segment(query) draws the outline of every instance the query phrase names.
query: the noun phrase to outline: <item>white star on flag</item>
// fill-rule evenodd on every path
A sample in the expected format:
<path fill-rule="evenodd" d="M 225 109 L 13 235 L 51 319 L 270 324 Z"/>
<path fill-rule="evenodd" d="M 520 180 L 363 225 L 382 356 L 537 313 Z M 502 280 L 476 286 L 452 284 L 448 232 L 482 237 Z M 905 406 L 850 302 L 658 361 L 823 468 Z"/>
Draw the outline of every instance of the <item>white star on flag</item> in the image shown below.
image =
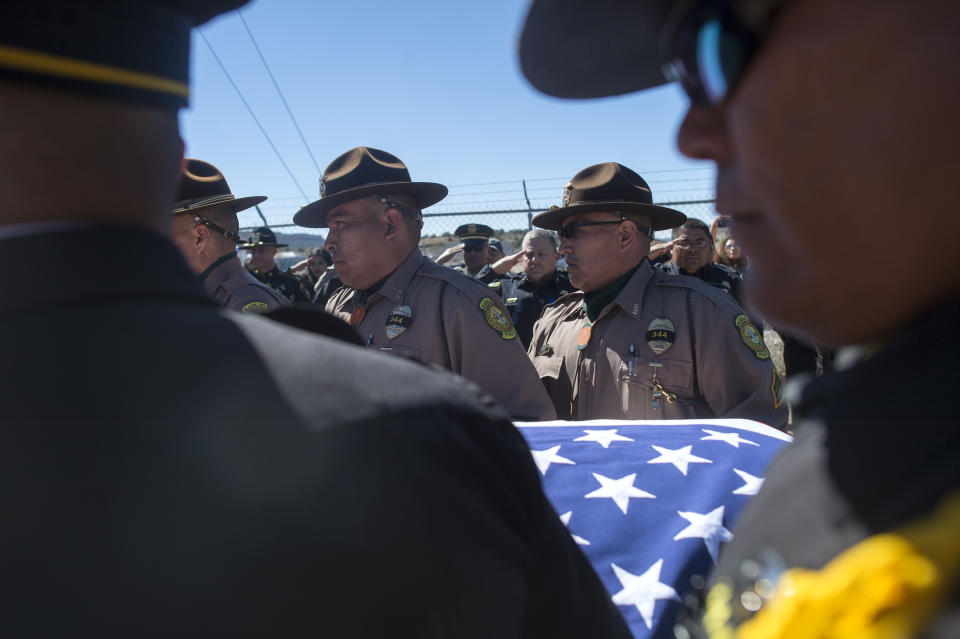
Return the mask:
<path fill-rule="evenodd" d="M 614 564 L 610 564 L 623 587 L 621 591 L 613 595 L 612 599 L 615 604 L 624 606 L 635 605 L 648 629 L 652 628 L 653 615 L 656 601 L 668 599 L 680 600 L 676 591 L 670 586 L 659 581 L 663 561 L 662 557 L 641 575 L 634 575 Z"/>
<path fill-rule="evenodd" d="M 597 442 L 604 448 L 608 448 L 613 441 L 634 441 L 634 439 L 617 434 L 617 429 L 601 430 L 596 430 L 584 429 L 588 434 L 575 439 L 574 441 Z"/>
<path fill-rule="evenodd" d="M 727 433 L 715 431 L 708 429 L 701 429 L 709 435 L 700 439 L 704 441 L 710 440 L 722 441 L 738 449 L 741 442 L 755 446 L 759 446 L 759 444 L 753 441 L 743 438 L 742 439 L 738 433 Z"/>
<path fill-rule="evenodd" d="M 702 539 L 715 565 L 719 548 L 721 542 L 728 542 L 733 539 L 733 534 L 723 526 L 724 506 L 721 506 L 706 514 L 678 511 L 678 514 L 689 522 L 688 526 L 674 537 L 674 542 L 683 539 Z"/>
<path fill-rule="evenodd" d="M 545 450 L 531 450 L 535 464 L 540 471 L 542 475 L 545 475 L 551 463 L 557 463 L 562 464 L 575 465 L 574 461 L 558 455 L 557 454 L 562 445 L 558 445 Z"/>
<path fill-rule="evenodd" d="M 569 528 L 569 523 L 571 519 L 572 515 L 572 511 L 568 511 L 562 515 L 560 515 L 560 519 L 565 526 Z M 575 534 L 571 533 L 574 540 L 578 545 L 590 545 L 589 541 Z"/>
<path fill-rule="evenodd" d="M 651 445 L 656 451 L 660 453 L 660 456 L 647 462 L 649 464 L 673 464 L 686 477 L 689 464 L 694 463 L 713 463 L 712 461 L 692 454 L 692 444 L 675 450 L 662 447 L 655 445 Z"/>
<path fill-rule="evenodd" d="M 763 483 L 764 479 L 734 468 L 734 472 L 741 477 L 745 484 L 733 491 L 733 494 L 746 495 L 756 495 L 759 491 Z"/>
<path fill-rule="evenodd" d="M 601 488 L 585 495 L 585 498 L 611 498 L 622 511 L 626 515 L 630 498 L 654 498 L 656 496 L 633 486 L 636 476 L 636 472 L 618 479 L 612 479 L 596 473 L 592 473 L 595 479 L 601 484 Z"/>

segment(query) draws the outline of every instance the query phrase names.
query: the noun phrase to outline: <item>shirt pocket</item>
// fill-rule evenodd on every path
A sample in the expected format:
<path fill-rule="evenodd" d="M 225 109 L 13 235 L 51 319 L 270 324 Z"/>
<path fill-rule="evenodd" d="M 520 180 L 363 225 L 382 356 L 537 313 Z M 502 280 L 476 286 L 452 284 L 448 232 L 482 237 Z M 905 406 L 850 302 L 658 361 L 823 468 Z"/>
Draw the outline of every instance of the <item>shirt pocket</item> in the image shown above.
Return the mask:
<path fill-rule="evenodd" d="M 563 368 L 564 359 L 562 355 L 553 355 L 551 356 L 538 356 L 534 357 L 533 364 L 537 371 L 539 377 L 546 383 L 550 380 L 554 382 L 560 379 Z"/>
<path fill-rule="evenodd" d="M 642 358 L 636 358 L 632 372 L 627 362 L 622 362 L 618 376 L 624 417 L 641 418 L 645 415 L 650 417 L 664 419 L 669 417 L 662 413 L 669 404 L 664 396 L 659 399 L 659 408 L 653 409 L 652 383 L 655 373 L 664 391 L 677 397 L 673 405 L 693 405 L 696 399 L 693 387 L 693 363 L 685 361 Z M 662 364 L 661 366 L 650 366 L 650 361 Z"/>

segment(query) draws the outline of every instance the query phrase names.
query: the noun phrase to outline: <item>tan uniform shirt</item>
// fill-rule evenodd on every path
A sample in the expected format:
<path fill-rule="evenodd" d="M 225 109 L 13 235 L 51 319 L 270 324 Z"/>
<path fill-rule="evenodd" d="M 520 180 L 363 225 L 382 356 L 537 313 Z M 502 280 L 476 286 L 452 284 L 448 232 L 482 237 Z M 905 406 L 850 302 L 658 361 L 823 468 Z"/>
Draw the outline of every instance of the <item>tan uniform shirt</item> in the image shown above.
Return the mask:
<path fill-rule="evenodd" d="M 206 291 L 218 304 L 233 310 L 262 313 L 283 306 L 289 306 L 290 302 L 281 294 L 259 281 L 246 270 L 236 255 L 228 254 L 212 265 L 201 277 Z"/>
<path fill-rule="evenodd" d="M 639 420 L 713 417 L 754 419 L 778 427 L 786 423 L 787 409 L 782 399 L 781 384 L 759 330 L 728 293 L 692 277 L 663 274 L 645 259 L 620 293 L 590 327 L 583 305 L 583 293 L 568 294 L 545 308 L 535 327 L 529 353 L 561 419 L 581 420 L 606 418 Z"/>
<path fill-rule="evenodd" d="M 331 297 L 326 306 L 327 311 L 349 322 L 352 314 L 358 321 L 353 325 L 369 347 L 442 366 L 472 381 L 496 399 L 516 418 L 539 420 L 556 418 L 553 407 L 521 345 L 507 313 L 496 295 L 480 282 L 434 262 L 415 249 L 370 297 L 363 303 L 361 292 L 345 286 Z"/>

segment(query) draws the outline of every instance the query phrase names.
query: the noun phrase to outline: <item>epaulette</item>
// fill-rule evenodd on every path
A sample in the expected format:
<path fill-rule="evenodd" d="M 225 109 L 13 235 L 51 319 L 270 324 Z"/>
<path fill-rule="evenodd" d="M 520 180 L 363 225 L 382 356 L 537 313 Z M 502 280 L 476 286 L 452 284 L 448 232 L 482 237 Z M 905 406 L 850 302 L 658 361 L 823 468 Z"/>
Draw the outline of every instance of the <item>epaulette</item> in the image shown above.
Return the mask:
<path fill-rule="evenodd" d="M 581 308 L 584 294 L 580 291 L 576 291 L 558 298 L 553 302 L 545 305 L 541 313 L 541 317 L 545 317 L 547 313 L 556 311 L 559 318 L 567 318 L 572 312 Z"/>
<path fill-rule="evenodd" d="M 466 274 L 447 267 L 436 265 L 426 265 L 420 268 L 416 274 L 417 277 L 426 277 L 443 281 L 449 284 L 463 293 L 471 296 L 475 295 L 481 298 L 490 292 L 488 285 Z"/>
<path fill-rule="evenodd" d="M 662 287 L 691 290 L 708 299 L 720 307 L 736 312 L 742 312 L 736 301 L 725 289 L 703 281 L 696 277 L 687 275 L 671 275 L 655 270 L 650 285 Z"/>

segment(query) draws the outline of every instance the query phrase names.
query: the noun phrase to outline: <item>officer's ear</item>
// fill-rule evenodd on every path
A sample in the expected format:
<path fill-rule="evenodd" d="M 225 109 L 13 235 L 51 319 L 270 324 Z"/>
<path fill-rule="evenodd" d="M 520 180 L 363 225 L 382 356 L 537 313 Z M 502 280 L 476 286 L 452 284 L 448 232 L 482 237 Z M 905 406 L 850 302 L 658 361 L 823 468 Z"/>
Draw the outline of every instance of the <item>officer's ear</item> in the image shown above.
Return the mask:
<path fill-rule="evenodd" d="M 631 220 L 623 220 L 618 227 L 618 244 L 621 251 L 625 252 L 631 249 L 639 239 L 637 226 Z"/>
<path fill-rule="evenodd" d="M 211 237 L 210 229 L 204 224 L 199 224 L 194 227 L 193 232 L 194 248 L 199 252 L 206 247 L 210 241 Z"/>
<path fill-rule="evenodd" d="M 388 208 L 384 213 L 385 228 L 384 237 L 386 239 L 390 239 L 395 238 L 401 227 L 403 222 L 402 214 L 397 208 Z"/>

